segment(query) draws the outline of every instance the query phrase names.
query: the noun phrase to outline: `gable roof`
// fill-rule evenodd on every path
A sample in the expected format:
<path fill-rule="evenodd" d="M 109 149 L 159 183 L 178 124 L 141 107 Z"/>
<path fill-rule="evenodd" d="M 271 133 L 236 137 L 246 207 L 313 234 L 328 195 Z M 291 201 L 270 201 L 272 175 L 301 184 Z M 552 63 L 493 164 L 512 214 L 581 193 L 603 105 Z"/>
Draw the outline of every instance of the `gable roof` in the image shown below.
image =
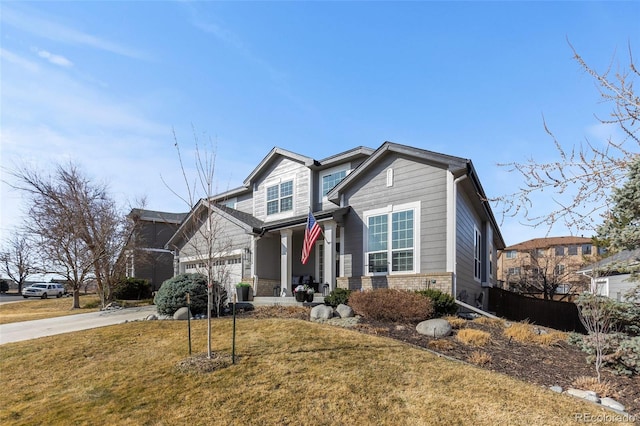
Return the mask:
<path fill-rule="evenodd" d="M 592 242 L 591 238 L 570 236 L 562 236 L 558 237 L 535 238 L 505 248 L 504 250 L 513 250 L 520 251 L 536 249 L 546 249 L 551 247 L 560 246 L 574 245 L 587 244 Z"/>
<path fill-rule="evenodd" d="M 255 177 L 267 168 L 271 162 L 275 160 L 276 157 L 281 156 L 297 161 L 308 167 L 310 167 L 317 164 L 316 160 L 310 157 L 304 156 L 278 147 L 274 147 L 252 172 L 248 176 L 243 183 L 245 187 L 250 186 Z"/>
<path fill-rule="evenodd" d="M 155 222 L 169 223 L 176 224 L 180 224 L 189 213 L 173 213 L 156 211 L 134 208 L 128 215 L 128 217 L 146 221 Z"/>
<path fill-rule="evenodd" d="M 497 250 L 505 246 L 504 240 L 497 222 L 489 205 L 483 189 L 471 160 L 435 152 L 423 149 L 386 141 L 376 150 L 361 164 L 332 189 L 327 194 L 328 200 L 339 205 L 340 195 L 348 188 L 352 185 L 367 171 L 376 164 L 389 153 L 392 152 L 415 158 L 421 160 L 441 165 L 453 174 L 456 178 L 464 175 L 468 176 L 473 184 L 477 198 L 492 225 L 498 245 Z"/>
<path fill-rule="evenodd" d="M 455 172 L 466 171 L 470 160 L 438 153 L 418 148 L 408 146 L 386 141 L 376 150 L 358 167 L 348 175 L 327 194 L 327 198 L 338 205 L 341 193 L 350 186 L 373 165 L 380 161 L 388 152 L 394 152 L 416 158 L 440 164 L 447 167 L 448 170 Z"/>

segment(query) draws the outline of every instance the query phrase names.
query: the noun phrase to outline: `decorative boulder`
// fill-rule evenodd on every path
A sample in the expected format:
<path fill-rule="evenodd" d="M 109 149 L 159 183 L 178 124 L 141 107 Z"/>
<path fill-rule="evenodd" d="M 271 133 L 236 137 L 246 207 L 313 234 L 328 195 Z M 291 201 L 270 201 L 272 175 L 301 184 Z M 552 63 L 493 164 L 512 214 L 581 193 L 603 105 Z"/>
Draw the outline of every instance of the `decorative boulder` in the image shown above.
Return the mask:
<path fill-rule="evenodd" d="M 341 318 L 347 318 L 354 317 L 354 312 L 352 308 L 347 305 L 343 304 L 339 304 L 336 308 L 336 311 L 340 317 Z"/>
<path fill-rule="evenodd" d="M 440 318 L 436 318 L 421 322 L 416 326 L 416 330 L 419 334 L 429 336 L 427 337 L 441 338 L 450 335 L 452 331 L 451 325 L 445 320 Z"/>
<path fill-rule="evenodd" d="M 190 315 L 189 308 L 185 307 L 181 307 L 174 313 L 173 318 L 175 320 L 185 320 L 189 319 Z"/>
<path fill-rule="evenodd" d="M 310 320 L 314 321 L 321 320 L 327 320 L 333 317 L 334 314 L 332 306 L 321 305 L 317 305 L 311 309 Z"/>
<path fill-rule="evenodd" d="M 151 314 L 146 317 L 147 322 L 148 321 L 151 321 L 158 320 L 158 318 L 155 314 Z"/>

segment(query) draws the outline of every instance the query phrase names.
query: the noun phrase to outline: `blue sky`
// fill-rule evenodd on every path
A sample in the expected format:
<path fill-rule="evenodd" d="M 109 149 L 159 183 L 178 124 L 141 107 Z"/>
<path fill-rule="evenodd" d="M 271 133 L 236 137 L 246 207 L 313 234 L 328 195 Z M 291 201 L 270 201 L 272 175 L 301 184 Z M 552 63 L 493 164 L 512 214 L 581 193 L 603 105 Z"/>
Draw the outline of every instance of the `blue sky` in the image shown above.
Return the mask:
<path fill-rule="evenodd" d="M 193 129 L 201 140 L 212 139 L 216 145 L 216 174 L 220 191 L 238 186 L 274 145 L 318 159 L 361 145 L 376 148 L 387 140 L 472 159 L 488 197 L 511 193 L 522 182 L 495 164 L 534 158 L 544 161 L 558 157 L 543 128 L 542 115 L 562 144 L 601 143 L 617 129 L 601 125 L 592 114 L 606 112 L 592 79 L 574 62 L 567 39 L 593 68 L 600 71 L 627 63 L 629 42 L 636 53 L 640 44 L 640 2 L 61 2 L 0 2 L 0 133 L 2 169 L 0 239 L 17 226 L 26 207 L 20 194 L 9 188 L 7 171 L 25 163 L 45 171 L 58 162 L 76 161 L 91 178 L 109 183 L 113 195 L 124 206 L 145 195 L 148 209 L 181 212 L 189 208 L 162 183 L 161 176 L 181 194 L 184 190 L 175 151 L 172 129 L 176 132 L 187 166 L 192 167 Z M 501 229 L 508 245 L 547 234 L 547 228 L 527 228 L 519 217 L 505 219 Z M 550 205 L 548 199 L 540 198 L 536 207 L 542 211 Z M 558 226 L 550 234 L 561 235 L 570 232 Z"/>

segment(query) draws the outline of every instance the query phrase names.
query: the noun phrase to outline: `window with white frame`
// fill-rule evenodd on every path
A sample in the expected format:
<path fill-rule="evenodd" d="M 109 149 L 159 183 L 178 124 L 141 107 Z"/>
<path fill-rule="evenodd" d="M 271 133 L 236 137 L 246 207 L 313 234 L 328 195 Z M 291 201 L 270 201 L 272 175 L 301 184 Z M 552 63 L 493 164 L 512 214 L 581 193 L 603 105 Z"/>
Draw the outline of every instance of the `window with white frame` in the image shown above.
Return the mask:
<path fill-rule="evenodd" d="M 482 236 L 479 230 L 474 227 L 474 280 L 481 280 L 482 264 Z"/>
<path fill-rule="evenodd" d="M 419 203 L 412 203 L 385 209 L 365 213 L 365 261 L 368 274 L 387 274 L 417 272 L 417 267 L 416 263 L 418 224 L 416 220 L 419 216 Z"/>
<path fill-rule="evenodd" d="M 515 250 L 510 250 L 506 251 L 506 258 L 509 259 L 515 259 L 517 256 L 517 251 Z"/>
<path fill-rule="evenodd" d="M 347 170 L 346 169 L 342 170 L 336 171 L 326 174 L 321 177 L 322 191 L 322 195 L 323 197 L 332 189 L 345 178 L 347 174 Z"/>
<path fill-rule="evenodd" d="M 135 277 L 135 260 L 134 256 L 133 251 L 128 250 L 126 253 L 126 269 L 125 273 L 127 278 Z"/>
<path fill-rule="evenodd" d="M 519 267 L 511 267 L 513 268 L 508 268 L 507 272 L 509 276 L 510 275 L 520 275 L 521 271 L 521 268 Z"/>
<path fill-rule="evenodd" d="M 267 214 L 269 215 L 293 210 L 293 180 L 267 187 Z"/>

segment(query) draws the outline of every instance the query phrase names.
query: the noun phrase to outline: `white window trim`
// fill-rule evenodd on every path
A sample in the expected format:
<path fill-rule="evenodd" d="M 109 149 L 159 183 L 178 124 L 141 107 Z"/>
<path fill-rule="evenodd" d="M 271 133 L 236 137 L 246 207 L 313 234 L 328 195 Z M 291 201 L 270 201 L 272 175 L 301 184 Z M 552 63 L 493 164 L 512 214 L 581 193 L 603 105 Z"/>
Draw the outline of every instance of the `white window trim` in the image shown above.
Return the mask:
<path fill-rule="evenodd" d="M 414 202 L 396 205 L 391 205 L 381 208 L 370 210 L 363 212 L 363 237 L 362 239 L 363 249 L 362 259 L 363 263 L 363 276 L 405 275 L 420 273 L 420 247 L 421 201 Z M 372 216 L 377 216 L 385 214 L 389 215 L 396 212 L 406 211 L 409 210 L 414 210 L 414 244 L 413 248 L 414 254 L 413 270 L 409 271 L 391 271 L 391 258 L 387 257 L 389 266 L 387 272 L 369 272 L 367 255 L 368 251 L 368 218 Z M 388 237 L 387 252 L 391 254 L 392 248 L 391 240 L 392 238 L 392 233 L 388 231 Z M 391 221 L 388 221 L 388 226 L 391 226 Z"/>
<path fill-rule="evenodd" d="M 335 166 L 325 170 L 319 171 L 318 188 L 318 193 L 323 203 L 328 201 L 328 198 L 322 194 L 323 190 L 323 178 L 329 175 L 333 174 L 337 172 L 344 171 L 346 172 L 345 178 L 349 175 L 352 170 L 349 162 L 341 165 Z"/>
<path fill-rule="evenodd" d="M 474 261 L 473 259 L 474 265 L 474 281 L 481 282 L 483 265 L 482 258 L 482 234 L 480 230 L 474 224 L 474 232 L 473 237 L 474 241 L 473 244 L 474 250 L 473 255 Z M 478 276 L 476 276 L 476 263 L 479 262 L 479 267 Z M 479 236 L 479 241 L 477 240 Z M 477 251 L 480 250 L 480 252 Z"/>
<path fill-rule="evenodd" d="M 283 177 L 276 179 L 272 179 L 264 182 L 264 216 L 270 220 L 275 220 L 288 217 L 293 216 L 296 208 L 296 180 L 294 175 Z M 283 212 L 279 210 L 277 213 L 272 214 L 268 214 L 268 204 L 269 200 L 267 198 L 268 191 L 266 190 L 269 188 L 277 185 L 279 193 L 278 202 L 283 198 L 280 195 L 280 185 L 287 182 L 292 182 L 292 209 Z M 280 210 L 280 203 L 278 207 Z"/>

